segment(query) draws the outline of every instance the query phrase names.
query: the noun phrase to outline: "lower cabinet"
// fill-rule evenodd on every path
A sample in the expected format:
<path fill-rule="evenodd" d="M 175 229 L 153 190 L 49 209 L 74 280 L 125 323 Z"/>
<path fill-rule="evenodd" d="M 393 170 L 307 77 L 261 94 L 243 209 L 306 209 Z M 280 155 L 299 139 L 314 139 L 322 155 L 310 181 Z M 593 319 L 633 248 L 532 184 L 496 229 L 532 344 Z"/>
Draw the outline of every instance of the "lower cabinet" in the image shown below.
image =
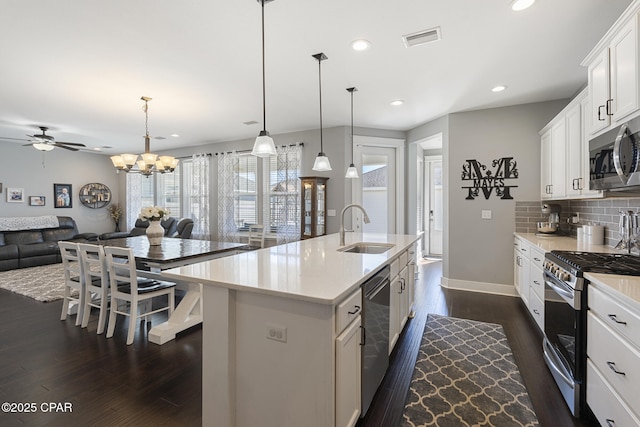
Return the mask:
<path fill-rule="evenodd" d="M 390 275 L 391 279 L 390 290 L 390 308 L 389 331 L 389 353 L 390 355 L 407 321 L 411 316 L 414 299 L 415 273 L 415 252 L 411 253 L 411 249 L 404 253 L 396 260 L 392 262 Z"/>
<path fill-rule="evenodd" d="M 543 250 L 520 237 L 516 237 L 514 243 L 514 285 L 530 314 L 540 329 L 544 331 L 544 291 L 543 266 L 545 254 Z"/>
<path fill-rule="evenodd" d="M 640 426 L 640 372 L 637 368 L 640 363 L 640 313 L 620 299 L 608 292 L 606 287 L 590 283 L 588 287 L 588 297 L 589 311 L 587 317 L 587 403 L 602 426 Z"/>
<path fill-rule="evenodd" d="M 336 426 L 354 426 L 357 422 L 359 418 L 361 410 L 361 319 L 359 315 L 336 339 Z"/>

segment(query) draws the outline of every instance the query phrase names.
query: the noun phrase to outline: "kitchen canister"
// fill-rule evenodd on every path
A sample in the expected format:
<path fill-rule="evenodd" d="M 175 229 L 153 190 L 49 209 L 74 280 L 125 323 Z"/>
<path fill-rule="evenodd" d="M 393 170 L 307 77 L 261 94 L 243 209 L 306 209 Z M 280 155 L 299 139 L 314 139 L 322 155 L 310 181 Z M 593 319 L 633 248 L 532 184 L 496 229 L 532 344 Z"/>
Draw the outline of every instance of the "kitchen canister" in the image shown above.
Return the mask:
<path fill-rule="evenodd" d="M 583 228 L 583 235 L 584 243 L 591 245 L 604 245 L 604 231 L 605 227 L 601 225 L 583 225 L 582 230 Z"/>

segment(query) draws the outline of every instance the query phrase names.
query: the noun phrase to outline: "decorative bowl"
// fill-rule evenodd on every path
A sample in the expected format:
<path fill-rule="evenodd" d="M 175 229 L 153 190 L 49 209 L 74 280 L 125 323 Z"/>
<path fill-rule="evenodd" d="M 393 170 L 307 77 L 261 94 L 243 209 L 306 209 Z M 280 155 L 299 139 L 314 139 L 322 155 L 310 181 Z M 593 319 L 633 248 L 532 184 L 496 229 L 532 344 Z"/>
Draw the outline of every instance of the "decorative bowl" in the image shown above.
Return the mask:
<path fill-rule="evenodd" d="M 554 233 L 558 231 L 558 223 L 552 222 L 538 222 L 537 225 L 537 231 L 540 233 Z"/>

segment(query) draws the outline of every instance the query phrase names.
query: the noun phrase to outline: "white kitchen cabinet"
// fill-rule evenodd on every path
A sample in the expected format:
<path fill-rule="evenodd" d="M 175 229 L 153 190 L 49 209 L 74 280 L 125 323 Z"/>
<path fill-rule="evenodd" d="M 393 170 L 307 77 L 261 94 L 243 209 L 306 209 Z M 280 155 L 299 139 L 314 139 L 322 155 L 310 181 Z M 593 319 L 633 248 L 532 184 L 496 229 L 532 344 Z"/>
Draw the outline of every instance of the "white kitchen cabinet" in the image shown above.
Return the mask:
<path fill-rule="evenodd" d="M 407 321 L 412 315 L 412 311 L 414 299 L 415 273 L 415 247 L 403 253 L 397 260 L 392 262 L 391 267 L 390 301 L 389 342 L 389 353 L 390 355 Z"/>
<path fill-rule="evenodd" d="M 514 249 L 514 284 L 527 308 L 529 304 L 529 273 L 530 269 L 529 256 L 529 249 L 530 245 L 524 240 L 516 237 Z"/>
<path fill-rule="evenodd" d="M 589 311 L 587 317 L 587 402 L 602 426 L 610 425 L 639 426 L 640 396 L 640 372 L 636 369 L 640 361 L 640 313 L 622 298 L 612 293 L 606 286 L 590 282 L 588 290 Z"/>
<path fill-rule="evenodd" d="M 583 62 L 582 65 L 588 67 L 588 83 L 590 106 L 590 111 L 588 117 L 588 131 L 590 135 L 596 135 L 627 120 L 640 111 L 640 86 L 638 82 L 640 71 L 640 58 L 638 36 L 638 10 L 640 6 L 636 0 L 625 12 L 600 41 Z"/>
<path fill-rule="evenodd" d="M 589 181 L 590 167 L 588 141 L 587 134 L 584 130 L 588 104 L 587 88 L 585 89 L 570 102 L 541 132 L 541 198 L 546 200 L 551 199 L 565 199 L 602 197 L 602 191 L 589 191 Z"/>
<path fill-rule="evenodd" d="M 544 331 L 544 290 L 543 267 L 545 251 L 536 246 L 531 244 L 524 239 L 516 236 L 514 240 L 514 284 L 520 296 L 531 315 L 540 329 Z"/>
<path fill-rule="evenodd" d="M 541 197 L 544 199 L 554 199 L 566 197 L 566 124 L 564 118 L 562 118 L 554 123 L 549 131 L 542 136 L 541 159 L 542 170 L 541 179 L 542 179 L 541 186 L 542 192 Z"/>
<path fill-rule="evenodd" d="M 361 316 L 358 316 L 336 339 L 336 426 L 354 426 L 357 422 L 359 418 L 361 410 L 361 320 Z"/>

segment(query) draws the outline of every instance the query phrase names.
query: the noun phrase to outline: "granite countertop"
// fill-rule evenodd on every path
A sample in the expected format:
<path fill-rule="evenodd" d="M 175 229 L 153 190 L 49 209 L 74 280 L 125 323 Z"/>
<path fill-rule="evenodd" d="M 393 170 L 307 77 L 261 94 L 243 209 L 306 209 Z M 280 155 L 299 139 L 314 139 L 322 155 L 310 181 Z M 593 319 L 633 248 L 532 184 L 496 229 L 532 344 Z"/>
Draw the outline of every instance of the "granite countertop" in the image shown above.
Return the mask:
<path fill-rule="evenodd" d="M 337 251 L 339 247 L 339 234 L 333 234 L 243 253 L 163 271 L 162 275 L 168 278 L 244 291 L 253 292 L 325 304 L 335 305 L 355 290 L 382 267 L 390 263 L 417 241 L 420 236 L 412 235 L 347 233 L 345 243 L 368 242 L 389 243 L 395 246 L 383 254 L 366 254 L 348 253 Z"/>

